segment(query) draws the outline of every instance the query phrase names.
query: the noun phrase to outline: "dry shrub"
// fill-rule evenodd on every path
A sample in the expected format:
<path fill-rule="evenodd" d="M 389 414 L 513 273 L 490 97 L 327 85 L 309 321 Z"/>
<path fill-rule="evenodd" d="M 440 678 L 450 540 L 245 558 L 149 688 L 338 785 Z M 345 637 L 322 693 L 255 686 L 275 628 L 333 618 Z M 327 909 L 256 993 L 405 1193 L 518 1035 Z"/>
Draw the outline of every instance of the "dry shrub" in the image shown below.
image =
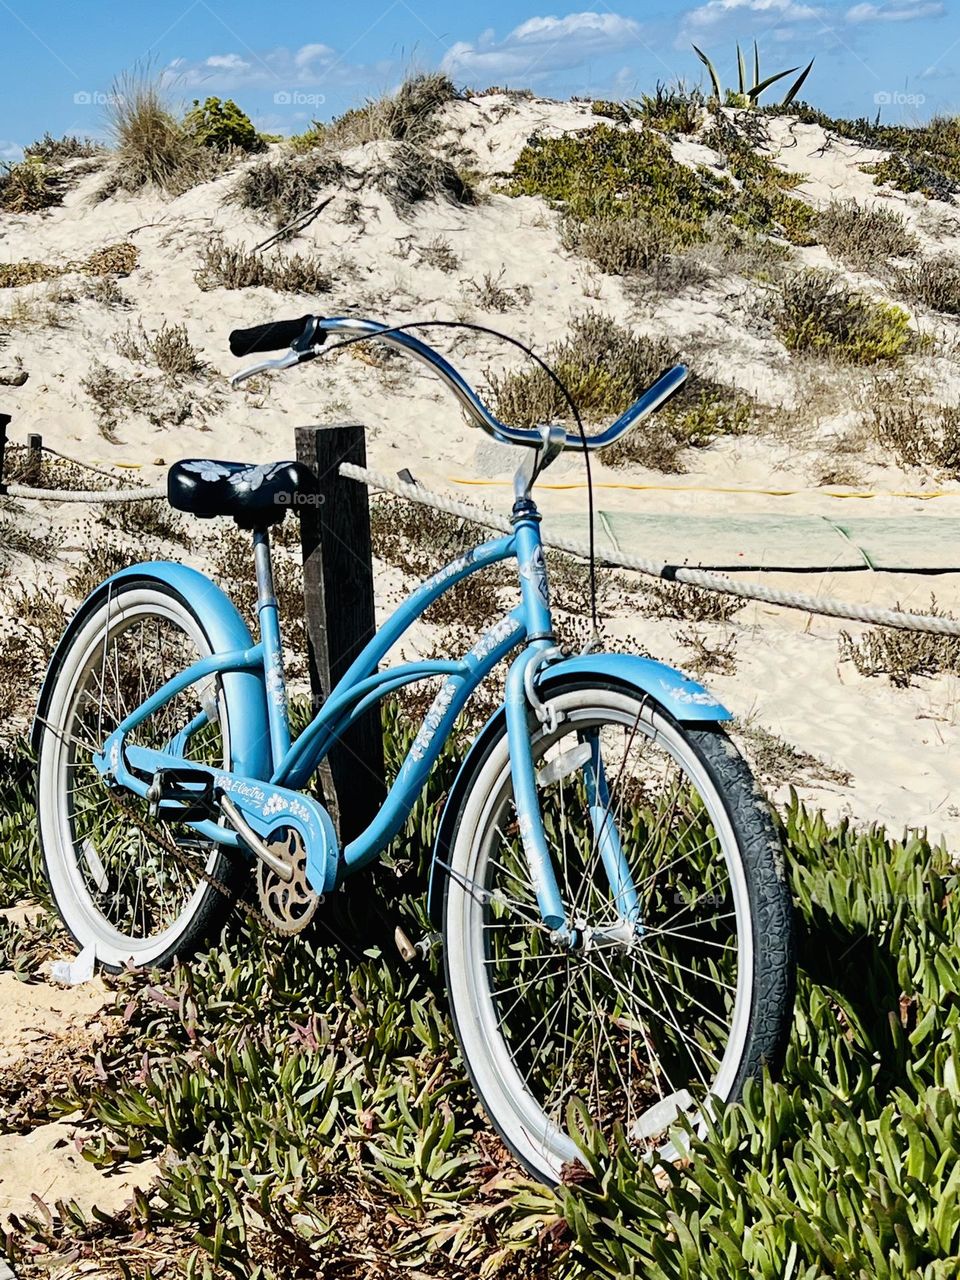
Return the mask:
<path fill-rule="evenodd" d="M 104 155 L 105 151 L 103 144 L 89 138 L 81 138 L 75 135 L 65 135 L 55 139 L 47 130 L 42 138 L 24 148 L 24 156 L 58 164 L 67 161 L 79 159 L 88 159 Z"/>
<path fill-rule="evenodd" d="M 267 257 L 235 245 L 228 245 L 219 239 L 215 239 L 204 247 L 201 256 L 201 265 L 195 276 L 199 288 L 205 291 L 218 287 L 237 289 L 253 287 L 265 287 L 284 292 L 314 294 L 330 291 L 333 284 L 333 274 L 315 257 L 307 257 L 297 254 L 285 258 L 276 252 Z"/>
<path fill-rule="evenodd" d="M 138 501 L 105 504 L 99 523 L 110 529 L 114 529 L 134 537 L 139 547 L 145 539 L 161 542 L 173 542 L 188 546 L 193 531 L 189 524 L 162 499 L 145 499 Z"/>
<path fill-rule="evenodd" d="M 298 538 L 277 537 L 278 526 L 272 535 L 274 587 L 280 614 L 284 640 L 286 675 L 291 678 L 300 678 L 305 675 L 307 646 L 303 594 L 302 562 Z M 240 531 L 231 521 L 217 521 L 215 541 L 210 554 L 213 571 L 255 634 L 257 630 L 257 595 L 251 534 Z M 291 520 L 293 534 L 298 533 L 299 521 Z"/>
<path fill-rule="evenodd" d="M 454 166 L 451 161 L 418 142 L 404 141 L 393 143 L 380 162 L 373 165 L 365 176 L 366 180 L 387 199 L 398 216 L 407 216 L 413 206 L 423 201 L 443 199 L 453 204 L 472 205 L 478 203 L 479 195 L 471 176 Z"/>
<path fill-rule="evenodd" d="M 475 524 L 408 500 L 377 496 L 371 500 L 370 513 L 373 554 L 418 584 L 482 541 L 486 532 Z M 505 578 L 503 566 L 495 566 L 473 575 L 448 591 L 427 610 L 424 621 L 443 626 L 462 625 L 474 636 L 501 613 L 499 589 Z"/>
<path fill-rule="evenodd" d="M 871 208 L 858 204 L 855 200 L 833 201 L 817 214 L 816 229 L 818 239 L 831 255 L 850 267 L 867 271 L 882 267 L 890 257 L 910 257 L 918 251 L 919 245 L 916 237 L 909 231 L 902 215 L 897 211 L 881 207 Z"/>
<path fill-rule="evenodd" d="M 0 210 L 11 213 L 26 213 L 35 212 L 61 204 L 66 185 L 60 172 L 36 158 L 29 158 L 19 163 L 0 165 Z"/>
<path fill-rule="evenodd" d="M 228 200 L 271 219 L 277 227 L 285 227 L 318 203 L 319 194 L 324 188 L 342 181 L 345 172 L 341 161 L 326 151 L 311 151 L 264 161 L 248 169 L 239 179 L 228 196 Z"/>
<path fill-rule="evenodd" d="M 721 639 L 714 640 L 693 629 L 677 632 L 676 640 L 690 650 L 691 656 L 685 660 L 684 667 L 694 676 L 700 678 L 709 674 L 732 675 L 736 670 L 737 637 L 732 633 Z"/>
<path fill-rule="evenodd" d="M 703 589 L 687 583 L 660 579 L 646 580 L 639 586 L 636 597 L 636 606 L 647 616 L 691 622 L 727 622 L 744 608 L 747 601 L 740 597 Z"/>
<path fill-rule="evenodd" d="M 129 275 L 138 264 L 138 251 L 132 243 L 126 241 L 108 245 L 94 252 L 85 259 L 56 264 L 27 260 L 6 264 L 0 264 L 0 288 L 22 286 L 49 280 L 73 273 L 100 277 Z"/>
<path fill-rule="evenodd" d="M 72 596 L 82 600 L 106 579 L 129 565 L 137 557 L 130 547 L 113 537 L 105 537 L 101 531 L 89 540 L 82 550 L 79 560 L 67 581 L 68 589 Z"/>
<path fill-rule="evenodd" d="M 438 131 L 438 113 L 444 106 L 461 98 L 449 77 L 441 73 L 429 73 L 409 77 L 395 93 L 366 103 L 363 107 L 352 109 L 326 126 L 315 126 L 313 146 L 320 141 L 327 145 L 341 149 L 374 141 L 385 140 L 423 144 L 433 139 Z"/>
<path fill-rule="evenodd" d="M 461 261 L 447 240 L 441 236 L 437 236 L 425 245 L 416 248 L 418 263 L 449 273 L 455 271 L 460 267 Z"/>
<path fill-rule="evenodd" d="M 950 255 L 943 255 L 908 267 L 898 268 L 894 273 L 894 281 L 904 297 L 910 302 L 919 303 L 935 311 L 954 316 L 960 316 L 960 258 Z"/>
<path fill-rule="evenodd" d="M 6 610 L 7 623 L 0 625 L 0 714 L 7 730 L 10 721 L 23 720 L 24 726 L 35 707 L 36 691 L 55 647 L 66 625 L 66 613 L 63 601 L 54 591 L 52 583 L 41 587 L 28 589 L 22 585 L 15 589 L 7 601 Z"/>
<path fill-rule="evenodd" d="M 931 466 L 956 473 L 960 472 L 960 406 L 931 405 L 920 398 L 919 388 L 904 379 L 884 386 L 876 391 L 870 407 L 870 423 L 875 440 L 884 450 L 891 451 L 900 465 L 918 467 Z"/>
<path fill-rule="evenodd" d="M 839 633 L 840 660 L 852 662 L 859 673 L 868 677 L 885 675 L 892 685 L 903 688 L 910 685 L 915 677 L 932 676 L 942 673 L 960 674 L 960 637 L 913 631 L 888 627 L 878 627 L 868 631 L 855 641 L 847 631 Z M 930 604 L 923 612 L 952 619 L 953 615 L 940 609 L 932 594 Z"/>
<path fill-rule="evenodd" d="M 528 285 L 504 286 L 502 282 L 505 273 L 502 269 L 495 277 L 491 272 L 484 273 L 482 280 L 467 280 L 463 286 L 463 294 L 482 309 L 502 313 L 519 306 L 528 306 L 532 298 L 532 291 Z"/>

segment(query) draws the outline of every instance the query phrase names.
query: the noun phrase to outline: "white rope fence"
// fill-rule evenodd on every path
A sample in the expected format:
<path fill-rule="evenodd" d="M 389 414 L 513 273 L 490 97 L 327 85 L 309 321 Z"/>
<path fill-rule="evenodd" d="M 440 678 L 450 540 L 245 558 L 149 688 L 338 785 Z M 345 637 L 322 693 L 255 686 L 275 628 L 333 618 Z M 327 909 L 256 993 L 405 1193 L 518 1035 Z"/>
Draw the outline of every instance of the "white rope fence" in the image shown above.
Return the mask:
<path fill-rule="evenodd" d="M 812 613 L 907 630 L 960 637 L 960 620 L 925 614 L 915 614 L 776 589 L 757 583 L 740 583 L 727 576 L 693 568 L 676 567 L 634 555 L 601 553 L 596 556 L 597 562 L 606 566 L 626 568 L 647 575 L 683 582 L 703 589 Z M 510 532 L 512 527 L 508 519 L 448 496 L 434 493 L 416 484 L 406 483 L 389 475 L 343 462 L 339 473 L 367 485 L 503 532 Z M 590 557 L 587 542 L 552 536 L 546 532 L 543 537 L 544 545 L 584 558 Z"/>
<path fill-rule="evenodd" d="M 755 582 L 741 583 L 725 575 L 688 567 L 678 567 L 621 552 L 614 556 L 604 552 L 596 556 L 597 563 L 607 567 L 620 567 L 653 577 L 685 583 L 702 589 L 810 613 L 904 630 L 960 637 L 960 620 L 933 615 L 912 613 L 777 589 Z M 435 493 L 415 483 L 407 483 L 387 474 L 343 462 L 339 474 L 377 489 L 508 534 L 512 527 L 508 519 L 447 495 Z M 12 482 L 5 486 L 6 495 L 19 499 L 92 504 L 161 500 L 166 498 L 166 489 L 153 487 L 91 491 L 36 488 Z M 546 535 L 543 539 L 545 545 L 585 559 L 589 557 L 589 545 L 583 541 Z M 67 461 L 77 461 L 58 454 Z"/>
<path fill-rule="evenodd" d="M 166 490 L 162 488 L 141 487 L 130 489 L 123 489 L 96 491 L 86 491 L 51 489 L 39 489 L 13 482 L 4 485 L 5 495 L 19 499 L 92 504 L 156 500 L 166 498 Z"/>

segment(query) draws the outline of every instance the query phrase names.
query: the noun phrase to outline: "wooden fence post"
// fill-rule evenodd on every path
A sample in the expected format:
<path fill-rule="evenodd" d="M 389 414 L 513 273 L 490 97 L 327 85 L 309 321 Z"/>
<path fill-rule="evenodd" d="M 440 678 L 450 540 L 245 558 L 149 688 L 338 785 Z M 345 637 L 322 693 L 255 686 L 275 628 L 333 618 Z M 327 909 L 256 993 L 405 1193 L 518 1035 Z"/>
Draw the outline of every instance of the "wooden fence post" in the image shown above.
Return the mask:
<path fill-rule="evenodd" d="M 364 427 L 338 424 L 324 427 L 296 428 L 296 458 L 316 476 L 315 500 L 299 505 L 304 581 L 304 599 L 310 681 L 315 712 L 376 630 L 368 494 L 365 486 L 338 474 L 341 461 L 366 466 Z M 325 802 L 339 832 L 342 845 L 357 837 L 375 816 L 385 797 L 383 749 L 379 706 L 372 707 L 345 732 L 320 770 Z"/>

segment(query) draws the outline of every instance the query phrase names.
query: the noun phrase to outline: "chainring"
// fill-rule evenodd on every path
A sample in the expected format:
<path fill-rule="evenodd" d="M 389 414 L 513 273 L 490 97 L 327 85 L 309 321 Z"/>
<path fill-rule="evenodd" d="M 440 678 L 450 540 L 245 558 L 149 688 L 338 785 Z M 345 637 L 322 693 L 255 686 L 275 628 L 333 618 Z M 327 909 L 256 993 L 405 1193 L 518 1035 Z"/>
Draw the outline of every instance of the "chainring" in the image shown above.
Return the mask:
<path fill-rule="evenodd" d="M 323 898 L 310 887 L 306 874 L 306 853 L 302 838 L 296 830 L 287 827 L 285 835 L 267 842 L 271 851 L 292 867 L 293 875 L 290 881 L 283 880 L 258 858 L 256 868 L 256 885 L 261 910 L 268 924 L 275 932 L 286 935 L 294 935 L 304 930 L 314 917 Z"/>

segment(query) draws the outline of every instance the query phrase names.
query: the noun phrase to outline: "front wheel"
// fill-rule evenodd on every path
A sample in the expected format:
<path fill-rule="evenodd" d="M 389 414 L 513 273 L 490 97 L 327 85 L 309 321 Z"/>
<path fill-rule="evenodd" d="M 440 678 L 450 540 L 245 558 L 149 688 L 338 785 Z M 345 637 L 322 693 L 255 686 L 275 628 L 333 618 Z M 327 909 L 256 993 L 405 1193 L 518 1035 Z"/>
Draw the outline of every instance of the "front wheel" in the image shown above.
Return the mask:
<path fill-rule="evenodd" d="M 781 850 L 767 808 L 743 759 L 719 726 L 682 726 L 638 691 L 612 683 L 571 682 L 549 696 L 559 720 L 553 731 L 533 723 L 531 732 L 544 825 L 573 940 L 560 938 L 543 925 L 523 854 L 505 730 L 487 749 L 462 804 L 450 848 L 443 921 L 448 990 L 454 1023 L 469 1073 L 493 1124 L 516 1157 L 536 1176 L 555 1183 L 578 1153 L 564 1120 L 569 1100 L 579 1097 L 608 1138 L 619 1126 L 630 1144 L 670 1160 L 678 1153 L 666 1134 L 682 1112 L 700 1127 L 705 1109 L 739 1098 L 745 1080 L 781 1063 L 793 1004 L 794 958 L 791 909 Z M 621 880 L 615 895 L 608 872 L 611 849 L 620 851 L 636 893 L 628 911 Z"/>

